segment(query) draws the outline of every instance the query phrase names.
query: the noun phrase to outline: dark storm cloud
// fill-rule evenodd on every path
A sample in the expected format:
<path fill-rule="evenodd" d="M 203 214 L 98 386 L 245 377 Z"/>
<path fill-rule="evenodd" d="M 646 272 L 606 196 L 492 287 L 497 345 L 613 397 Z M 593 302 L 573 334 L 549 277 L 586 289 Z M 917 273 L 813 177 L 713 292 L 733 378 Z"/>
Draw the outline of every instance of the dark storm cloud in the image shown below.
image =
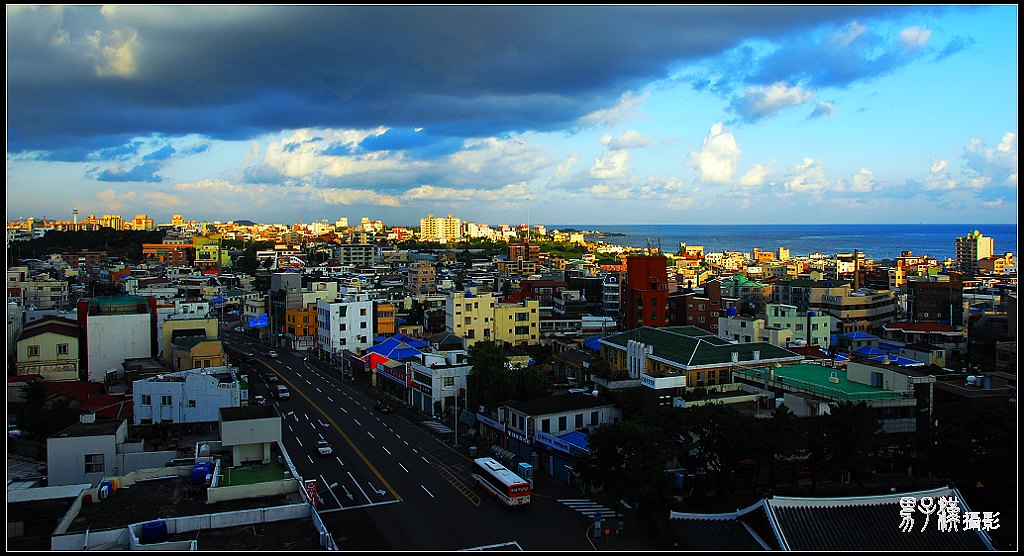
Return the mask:
<path fill-rule="evenodd" d="M 752 37 L 778 38 L 825 23 L 836 25 L 894 12 L 890 7 L 676 6 L 529 7 L 323 6 L 287 7 L 103 7 L 8 8 L 8 118 L 9 152 L 64 149 L 87 137 L 159 134 L 170 136 L 197 133 L 220 139 L 240 139 L 297 127 L 428 127 L 439 136 L 471 137 L 526 130 L 549 130 L 568 126 L 589 112 L 611 106 L 626 91 L 663 77 L 676 64 L 716 55 Z"/>

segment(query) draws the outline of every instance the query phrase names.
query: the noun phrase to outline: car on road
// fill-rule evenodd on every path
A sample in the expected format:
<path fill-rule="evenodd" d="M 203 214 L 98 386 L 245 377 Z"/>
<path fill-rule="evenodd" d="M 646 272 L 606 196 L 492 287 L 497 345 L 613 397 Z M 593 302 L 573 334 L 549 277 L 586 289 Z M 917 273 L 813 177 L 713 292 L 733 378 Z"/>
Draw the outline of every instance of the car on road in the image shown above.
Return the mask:
<path fill-rule="evenodd" d="M 270 350 L 267 355 L 272 358 L 278 358 L 278 352 L 275 350 Z"/>
<path fill-rule="evenodd" d="M 243 331 L 242 327 L 235 327 L 233 332 L 240 333 Z"/>
<path fill-rule="evenodd" d="M 317 443 L 317 448 L 320 455 L 325 456 L 331 455 L 333 452 L 333 450 L 329 443 L 325 440 L 319 440 Z"/>
<path fill-rule="evenodd" d="M 255 405 L 265 405 L 266 403 L 266 398 L 261 395 L 257 395 L 253 397 L 253 401 Z"/>
<path fill-rule="evenodd" d="M 385 414 L 389 414 L 394 412 L 394 408 L 390 404 L 380 401 L 378 401 L 375 407 L 376 410 L 380 412 Z"/>
<path fill-rule="evenodd" d="M 271 372 L 268 376 L 267 378 L 268 382 L 274 383 L 278 383 L 279 379 L 276 373 Z"/>

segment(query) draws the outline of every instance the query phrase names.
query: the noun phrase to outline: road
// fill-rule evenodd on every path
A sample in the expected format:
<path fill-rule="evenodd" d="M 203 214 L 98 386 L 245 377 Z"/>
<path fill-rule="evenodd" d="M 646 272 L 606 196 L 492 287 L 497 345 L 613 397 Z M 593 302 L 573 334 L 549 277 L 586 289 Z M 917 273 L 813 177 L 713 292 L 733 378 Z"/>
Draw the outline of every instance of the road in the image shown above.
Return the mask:
<path fill-rule="evenodd" d="M 502 507 L 470 479 L 470 460 L 417 424 L 395 414 L 380 414 L 362 391 L 327 376 L 292 352 L 278 349 L 279 359 L 267 358 L 265 348 L 238 334 L 226 334 L 228 346 L 258 354 L 250 369 L 251 394 L 263 393 L 269 373 L 275 373 L 292 394 L 288 400 L 279 400 L 265 393 L 283 417 L 283 443 L 302 479 L 316 479 L 321 513 L 341 550 L 454 550 L 515 542 L 524 550 L 593 550 L 586 533 L 592 519 L 558 501 L 565 496 L 551 496 L 535 491 L 530 508 L 513 510 Z M 332 456 L 320 456 L 315 443 L 323 437 L 334 447 Z"/>

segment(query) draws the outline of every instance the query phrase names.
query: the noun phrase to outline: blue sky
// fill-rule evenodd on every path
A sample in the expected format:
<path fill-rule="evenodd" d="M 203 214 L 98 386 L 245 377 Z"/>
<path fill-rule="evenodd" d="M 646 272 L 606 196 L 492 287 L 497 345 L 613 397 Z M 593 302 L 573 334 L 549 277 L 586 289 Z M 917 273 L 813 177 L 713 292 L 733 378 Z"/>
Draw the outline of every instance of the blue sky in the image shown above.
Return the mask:
<path fill-rule="evenodd" d="M 1017 6 L 649 6 L 555 7 L 303 6 L 83 6 L 45 7 L 7 6 L 7 217 L 70 218 L 72 208 L 81 213 L 146 213 L 165 223 L 177 212 L 189 219 L 282 222 L 369 217 L 394 225 L 414 225 L 429 212 L 489 223 L 851 223 L 1015 223 L 1017 219 Z"/>

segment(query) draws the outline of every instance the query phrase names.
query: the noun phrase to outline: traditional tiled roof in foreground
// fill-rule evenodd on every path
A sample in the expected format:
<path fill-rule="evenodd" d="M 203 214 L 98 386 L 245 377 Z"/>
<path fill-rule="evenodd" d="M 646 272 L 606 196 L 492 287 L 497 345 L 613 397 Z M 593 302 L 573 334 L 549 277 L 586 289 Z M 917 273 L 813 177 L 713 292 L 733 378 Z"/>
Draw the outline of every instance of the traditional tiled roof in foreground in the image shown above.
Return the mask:
<path fill-rule="evenodd" d="M 964 530 L 963 518 L 970 510 L 956 488 L 943 487 L 931 490 L 862 497 L 820 498 L 771 497 L 743 510 L 727 514 L 696 514 L 672 512 L 670 518 L 671 526 L 678 536 L 681 547 L 690 550 L 765 550 L 836 551 L 870 550 L 879 551 L 962 551 L 995 550 L 986 532 L 979 530 Z M 903 522 L 901 498 L 913 498 L 916 503 L 930 497 L 937 508 L 939 498 L 956 499 L 960 517 L 957 530 L 939 530 L 937 514 L 933 511 L 927 518 L 917 505 L 910 515 L 913 525 L 908 531 L 901 528 Z M 762 525 L 761 519 L 767 520 L 768 528 Z"/>

